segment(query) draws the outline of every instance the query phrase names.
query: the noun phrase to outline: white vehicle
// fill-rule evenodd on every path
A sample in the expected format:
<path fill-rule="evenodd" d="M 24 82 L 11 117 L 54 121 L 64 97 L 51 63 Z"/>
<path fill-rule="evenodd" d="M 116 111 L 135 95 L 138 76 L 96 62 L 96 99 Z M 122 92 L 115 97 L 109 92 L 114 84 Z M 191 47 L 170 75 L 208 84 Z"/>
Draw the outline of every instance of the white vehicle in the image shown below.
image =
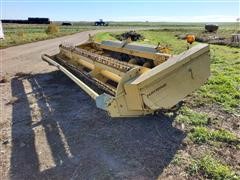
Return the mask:
<path fill-rule="evenodd" d="M 0 39 L 4 39 L 4 35 L 3 31 L 2 22 L 0 20 Z"/>

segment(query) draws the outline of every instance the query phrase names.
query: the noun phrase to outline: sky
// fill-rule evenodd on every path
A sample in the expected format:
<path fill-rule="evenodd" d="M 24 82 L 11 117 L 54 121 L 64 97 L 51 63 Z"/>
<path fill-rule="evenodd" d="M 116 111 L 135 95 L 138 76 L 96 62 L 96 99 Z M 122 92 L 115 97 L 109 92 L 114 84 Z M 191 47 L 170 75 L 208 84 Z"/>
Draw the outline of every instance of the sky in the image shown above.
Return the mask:
<path fill-rule="evenodd" d="M 236 19 L 240 17 L 240 0 L 47 0 L 1 0 L 1 19 L 26 19 L 29 17 L 48 17 L 52 21 L 94 21 L 101 19 L 108 21 L 142 21 L 165 22 L 236 22 Z"/>

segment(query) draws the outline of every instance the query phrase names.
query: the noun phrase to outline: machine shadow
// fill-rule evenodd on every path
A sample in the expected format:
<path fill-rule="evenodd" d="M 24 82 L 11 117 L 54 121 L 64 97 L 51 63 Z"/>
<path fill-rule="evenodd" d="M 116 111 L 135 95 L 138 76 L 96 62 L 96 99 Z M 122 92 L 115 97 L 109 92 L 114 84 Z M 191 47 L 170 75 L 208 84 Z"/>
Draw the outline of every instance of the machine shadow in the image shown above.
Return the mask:
<path fill-rule="evenodd" d="M 163 171 L 165 167 L 169 164 L 179 148 L 186 134 L 172 126 L 172 120 L 165 116 L 150 116 L 139 118 L 133 118 L 111 119 L 103 111 L 96 108 L 95 102 L 88 97 L 82 90 L 69 79 L 59 71 L 49 73 L 32 75 L 24 78 L 31 85 L 32 91 L 27 93 L 23 84 L 23 78 L 14 78 L 12 81 L 12 95 L 17 97 L 21 100 L 13 104 L 12 143 L 11 170 L 10 171 L 11 179 L 156 179 Z M 33 120 L 33 115 L 28 96 L 35 96 L 36 102 L 32 106 L 37 106 L 41 115 L 41 119 L 35 123 Z M 44 148 L 43 144 L 36 143 L 36 129 L 40 129 L 44 132 L 48 146 Z M 39 152 L 45 153 L 50 152 L 46 157 L 52 156 L 54 165 L 41 170 L 47 160 L 39 156 Z M 50 151 L 44 151 L 47 147 Z"/>

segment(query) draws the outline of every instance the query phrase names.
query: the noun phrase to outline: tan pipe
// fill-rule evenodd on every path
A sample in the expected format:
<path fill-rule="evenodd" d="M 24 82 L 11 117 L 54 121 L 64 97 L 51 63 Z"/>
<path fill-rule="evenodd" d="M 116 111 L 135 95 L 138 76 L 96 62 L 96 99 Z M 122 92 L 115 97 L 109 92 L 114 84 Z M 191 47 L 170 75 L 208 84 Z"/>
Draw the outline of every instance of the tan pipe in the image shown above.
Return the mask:
<path fill-rule="evenodd" d="M 100 73 L 105 77 L 114 81 L 118 83 L 119 81 L 120 83 L 121 77 L 109 71 L 105 70 L 101 70 Z M 83 60 L 79 60 L 78 62 L 83 66 L 91 70 L 93 70 L 95 67 L 93 64 Z"/>
<path fill-rule="evenodd" d="M 78 62 L 85 67 L 86 67 L 91 70 L 95 69 L 94 68 L 94 65 L 93 64 L 86 61 L 80 59 Z"/>
<path fill-rule="evenodd" d="M 121 77 L 109 71 L 105 70 L 101 70 L 100 74 L 101 72 L 101 74 L 109 79 L 110 79 L 118 83 L 120 82 L 121 78 Z"/>

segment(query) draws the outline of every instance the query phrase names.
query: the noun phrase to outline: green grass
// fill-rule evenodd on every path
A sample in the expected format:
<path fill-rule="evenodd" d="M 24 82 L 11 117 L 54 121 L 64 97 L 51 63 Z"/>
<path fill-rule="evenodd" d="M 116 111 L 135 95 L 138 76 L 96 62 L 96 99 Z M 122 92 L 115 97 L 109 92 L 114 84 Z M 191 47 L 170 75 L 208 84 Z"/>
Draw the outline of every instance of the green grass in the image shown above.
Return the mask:
<path fill-rule="evenodd" d="M 190 174 L 200 174 L 207 178 L 212 179 L 221 180 L 225 179 L 238 180 L 240 179 L 240 176 L 235 173 L 229 166 L 222 163 L 218 160 L 209 155 L 207 155 L 197 160 L 193 161 L 189 169 Z"/>
<path fill-rule="evenodd" d="M 210 119 L 207 114 L 203 113 L 196 112 L 187 107 L 183 107 L 179 112 L 180 114 L 176 117 L 176 121 L 180 123 L 182 123 L 190 125 L 195 125 L 193 126 L 200 125 L 198 126 L 203 125 L 208 125 L 210 123 Z"/>
<path fill-rule="evenodd" d="M 116 38 L 111 34 L 107 32 L 103 32 L 105 33 L 98 33 L 98 35 L 94 37 L 94 40 L 98 42 L 100 42 L 104 40 L 116 40 Z"/>
<path fill-rule="evenodd" d="M 210 132 L 207 128 L 203 127 L 196 127 L 192 130 L 194 131 L 189 134 L 190 139 L 196 143 L 204 143 L 208 141 L 211 137 L 211 133 Z"/>
<path fill-rule="evenodd" d="M 211 130 L 205 127 L 195 127 L 189 135 L 190 138 L 193 142 L 201 144 L 201 143 L 205 143 L 211 141 L 216 141 L 223 142 L 231 144 L 236 144 L 237 146 L 240 142 L 239 138 L 234 134 L 227 130 L 222 129 L 218 130 Z"/>
<path fill-rule="evenodd" d="M 214 102 L 220 105 L 227 111 L 239 114 L 240 112 L 240 76 L 239 72 L 240 66 L 240 56 L 239 49 L 222 46 L 212 45 L 211 48 L 211 69 L 212 73 L 211 77 L 205 86 L 202 87 L 199 92 L 199 99 L 202 99 L 203 102 L 207 102 L 211 103 Z"/>

